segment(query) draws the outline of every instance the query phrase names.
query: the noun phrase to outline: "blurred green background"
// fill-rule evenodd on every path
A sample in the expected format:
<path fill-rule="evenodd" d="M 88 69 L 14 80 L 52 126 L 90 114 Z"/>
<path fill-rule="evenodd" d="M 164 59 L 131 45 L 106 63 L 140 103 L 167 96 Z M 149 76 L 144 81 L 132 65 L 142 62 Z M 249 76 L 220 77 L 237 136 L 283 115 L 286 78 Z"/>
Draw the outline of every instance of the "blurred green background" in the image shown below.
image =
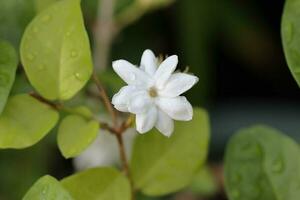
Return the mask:
<path fill-rule="evenodd" d="M 187 95 L 193 105 L 207 108 L 210 112 L 212 127 L 212 138 L 210 148 L 209 163 L 214 166 L 215 174 L 221 168 L 224 149 L 228 138 L 239 128 L 257 123 L 262 123 L 270 125 L 287 133 L 299 141 L 300 135 L 296 130 L 300 130 L 299 116 L 300 110 L 300 91 L 289 71 L 284 58 L 280 36 L 280 22 L 284 1 L 254 0 L 177 0 L 170 6 L 149 12 L 123 30 L 113 42 L 110 60 L 124 58 L 138 65 L 143 50 L 148 48 L 153 50 L 156 54 L 179 55 L 181 69 L 185 70 L 188 65 L 190 71 L 199 77 L 200 81 Z M 49 174 L 61 178 L 74 172 L 71 161 L 63 159 L 55 145 L 55 130 L 38 144 L 25 150 L 0 150 L 0 200 L 16 200 L 21 198 L 25 192 L 39 176 Z M 21 36 L 26 26 L 47 1 L 43 0 L 0 0 L 0 38 L 9 40 L 18 48 Z M 205 173 L 206 179 L 205 184 L 198 181 L 195 187 L 197 192 L 205 195 L 196 194 L 191 189 L 165 199 L 225 199 L 221 190 L 215 195 L 216 184 L 209 174 Z M 94 40 L 92 32 L 95 27 L 98 0 L 81 0 L 87 29 L 93 46 Z M 22 71 L 20 67 L 13 93 L 17 93 L 31 90 Z M 120 12 L 134 0 L 118 0 L 116 13 Z"/>

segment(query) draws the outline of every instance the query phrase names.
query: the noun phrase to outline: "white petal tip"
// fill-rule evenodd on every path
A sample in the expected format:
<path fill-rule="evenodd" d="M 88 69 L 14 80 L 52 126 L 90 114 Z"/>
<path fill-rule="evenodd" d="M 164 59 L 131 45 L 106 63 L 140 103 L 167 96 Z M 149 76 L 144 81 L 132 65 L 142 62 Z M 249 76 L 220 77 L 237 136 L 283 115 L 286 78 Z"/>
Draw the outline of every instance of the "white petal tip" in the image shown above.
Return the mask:
<path fill-rule="evenodd" d="M 136 128 L 136 129 L 138 133 L 143 135 L 144 134 L 148 132 L 147 130 L 143 130 L 143 129 Z"/>
<path fill-rule="evenodd" d="M 178 61 L 178 56 L 177 55 L 173 55 L 167 58 L 174 60 L 173 61 L 177 63 Z"/>
<path fill-rule="evenodd" d="M 169 132 L 161 132 L 162 134 L 163 135 L 168 138 L 170 138 L 173 133 L 173 131 Z"/>
<path fill-rule="evenodd" d="M 144 50 L 143 54 L 153 54 L 154 55 L 153 51 L 149 49 L 145 49 L 147 50 Z"/>

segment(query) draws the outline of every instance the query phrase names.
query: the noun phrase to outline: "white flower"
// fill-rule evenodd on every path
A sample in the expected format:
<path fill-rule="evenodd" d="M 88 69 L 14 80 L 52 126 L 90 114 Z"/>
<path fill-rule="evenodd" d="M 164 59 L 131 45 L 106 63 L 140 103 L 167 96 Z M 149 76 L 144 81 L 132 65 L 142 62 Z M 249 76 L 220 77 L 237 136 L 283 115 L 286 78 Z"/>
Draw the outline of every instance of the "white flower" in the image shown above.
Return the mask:
<path fill-rule="evenodd" d="M 192 119 L 193 115 L 193 110 L 191 105 L 186 98 L 180 95 L 190 89 L 199 79 L 195 76 L 184 73 L 174 73 L 175 70 L 178 63 L 178 57 L 174 55 L 167 58 L 160 64 L 151 50 L 145 50 L 142 56 L 141 63 L 139 68 L 124 60 L 118 60 L 113 62 L 113 69 L 128 85 L 124 87 L 113 97 L 112 102 L 115 108 L 120 111 L 136 114 L 136 128 L 139 133 L 145 133 L 152 129 L 154 126 L 164 135 L 169 137 L 172 133 L 174 129 L 174 125 L 173 120 L 188 121 Z"/>

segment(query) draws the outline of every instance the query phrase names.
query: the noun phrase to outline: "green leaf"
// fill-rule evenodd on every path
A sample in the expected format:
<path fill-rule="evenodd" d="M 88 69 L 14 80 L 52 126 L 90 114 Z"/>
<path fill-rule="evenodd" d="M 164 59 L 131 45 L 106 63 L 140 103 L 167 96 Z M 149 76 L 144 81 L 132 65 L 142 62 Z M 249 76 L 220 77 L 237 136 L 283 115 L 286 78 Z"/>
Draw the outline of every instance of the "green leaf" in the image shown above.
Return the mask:
<path fill-rule="evenodd" d="M 38 92 L 44 97 L 51 100 L 57 99 L 66 100 L 74 96 L 87 82 L 92 72 L 92 62 L 88 37 L 84 25 L 79 0 L 62 0 L 54 4 L 40 13 L 29 25 L 26 30 L 22 39 L 21 48 L 21 59 L 26 73 L 31 83 Z"/>
<path fill-rule="evenodd" d="M 130 186 L 129 182 L 125 176 L 118 171 L 112 168 L 93 168 L 76 174 L 66 178 L 61 181 L 63 185 L 71 194 L 76 200 L 130 200 L 131 198 Z"/>
<path fill-rule="evenodd" d="M 73 199 L 69 193 L 62 187 L 59 181 L 58 181 L 54 178 L 48 175 L 46 175 L 39 179 L 30 189 L 23 198 L 23 200 L 73 200 Z"/>
<path fill-rule="evenodd" d="M 14 48 L 8 43 L 4 41 L 0 40 L 0 114 L 1 114 L 5 105 L 11 89 L 15 79 L 15 75 L 17 67 L 18 61 L 18 59 Z"/>
<path fill-rule="evenodd" d="M 52 4 L 57 2 L 58 1 L 60 0 L 34 0 L 36 9 L 38 13 L 42 11 L 52 5 Z"/>
<path fill-rule="evenodd" d="M 255 126 L 249 128 L 240 130 L 230 141 L 226 149 L 225 164 L 225 180 L 226 190 L 231 200 L 238 200 L 242 199 L 249 200 L 266 200 L 270 199 L 283 200 L 298 200 L 300 195 L 300 150 L 298 144 L 290 138 L 284 135 L 280 132 L 272 128 L 265 126 Z"/>
<path fill-rule="evenodd" d="M 143 193 L 152 196 L 162 195 L 177 191 L 183 188 L 189 184 L 195 174 L 203 164 L 206 159 L 208 147 L 209 135 L 209 122 L 207 114 L 204 110 L 197 108 L 194 111 L 194 117 L 192 121 L 188 122 L 176 122 L 174 134 L 169 138 L 162 136 L 158 131 L 154 130 L 144 135 L 138 136 L 135 143 L 132 157 L 131 168 L 134 182 L 137 189 L 141 189 Z"/>
<path fill-rule="evenodd" d="M 6 106 L 0 118 L 0 148 L 23 148 L 31 146 L 36 143 L 40 140 L 54 127 L 58 120 L 59 116 L 57 112 L 47 105 L 40 102 L 34 98 L 25 94 L 17 95 L 9 98 Z"/>
<path fill-rule="evenodd" d="M 63 119 L 58 130 L 58 134 L 57 139 L 59 148 L 65 158 L 69 158 L 74 157 L 78 155 L 90 145 L 96 138 L 98 134 L 99 128 L 99 124 L 97 121 L 93 120 L 88 120 L 78 115 L 69 115 Z"/>
<path fill-rule="evenodd" d="M 215 195 L 218 191 L 218 186 L 217 181 L 216 181 L 212 171 L 209 167 L 208 168 L 207 166 L 202 169 L 194 176 L 192 184 L 189 186 L 188 190 L 189 190 L 194 193 L 203 196 L 211 196 Z"/>
<path fill-rule="evenodd" d="M 298 84 L 300 87 L 300 21 L 298 20 L 300 16 L 300 11 L 299 13 L 300 5 L 300 0 L 287 0 L 285 4 L 282 20 L 281 29 L 282 39 L 284 50 L 285 55 L 289 68 Z"/>

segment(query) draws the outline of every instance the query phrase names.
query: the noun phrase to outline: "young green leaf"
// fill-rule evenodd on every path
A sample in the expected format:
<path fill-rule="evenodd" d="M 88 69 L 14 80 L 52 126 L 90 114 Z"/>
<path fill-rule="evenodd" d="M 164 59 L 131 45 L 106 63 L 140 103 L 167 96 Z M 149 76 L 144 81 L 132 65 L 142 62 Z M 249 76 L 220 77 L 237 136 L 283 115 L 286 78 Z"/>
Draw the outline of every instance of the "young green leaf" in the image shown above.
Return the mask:
<path fill-rule="evenodd" d="M 31 146 L 36 143 L 41 139 L 54 127 L 57 122 L 59 117 L 58 113 L 47 105 L 40 102 L 34 98 L 25 94 L 17 95 L 9 98 L 6 106 L 0 118 L 0 148 L 17 148 L 15 149 L 23 148 Z"/>
<path fill-rule="evenodd" d="M 39 179 L 30 189 L 23 198 L 23 200 L 73 200 L 73 199 L 69 193 L 61 186 L 61 183 L 54 178 L 48 175 L 46 175 Z"/>
<path fill-rule="evenodd" d="M 59 128 L 58 131 L 57 139 L 59 148 L 65 158 L 69 158 L 74 157 L 78 155 L 84 150 L 96 139 L 99 129 L 99 124 L 97 121 L 93 120 L 88 120 L 78 115 L 70 115 L 66 117 L 65 117 L 61 123 Z"/>
<path fill-rule="evenodd" d="M 61 0 L 44 10 L 38 15 L 33 20 L 28 26 L 22 39 L 21 48 L 21 59 L 26 73 L 31 83 L 38 92 L 44 97 L 51 100 L 57 99 L 66 100 L 74 96 L 87 82 L 92 72 L 92 62 L 88 37 L 84 25 L 79 0 Z"/>
<path fill-rule="evenodd" d="M 300 11 L 299 13 L 300 5 L 300 0 L 287 0 L 285 4 L 284 10 L 282 18 L 281 30 L 283 46 L 284 48 L 285 57 L 286 57 L 289 68 L 298 84 L 300 87 L 300 21 L 298 20 L 300 16 Z"/>
<path fill-rule="evenodd" d="M 298 200 L 300 195 L 300 150 L 298 144 L 293 140 L 274 129 L 266 126 L 255 126 L 253 127 L 241 130 L 231 139 L 226 149 L 225 164 L 225 178 L 226 190 L 231 200 L 249 199 L 262 200 L 272 199 L 281 200 Z"/>
<path fill-rule="evenodd" d="M 123 174 L 116 170 L 112 168 L 93 168 L 79 173 L 66 178 L 61 181 L 63 185 L 71 194 L 76 200 L 130 200 L 131 198 L 130 185 L 128 180 Z"/>
<path fill-rule="evenodd" d="M 203 164 L 207 156 L 209 136 L 209 122 L 207 114 L 204 110 L 197 108 L 199 109 L 194 109 L 194 117 L 192 121 L 188 122 L 176 122 L 174 134 L 169 138 L 162 136 L 158 131 L 154 130 L 149 133 L 137 137 L 136 142 L 134 146 L 132 158 L 131 167 L 134 182 L 136 187 L 149 196 L 155 196 L 167 194 L 180 190 L 189 184 L 195 174 Z"/>
<path fill-rule="evenodd" d="M 210 168 L 206 166 L 199 170 L 197 174 L 194 176 L 192 184 L 187 189 L 193 193 L 198 194 L 201 196 L 211 196 L 215 195 L 218 191 L 218 184 L 211 169 Z"/>
<path fill-rule="evenodd" d="M 52 4 L 57 2 L 58 1 L 60 0 L 34 0 L 36 10 L 38 13 L 42 11 L 52 5 Z"/>
<path fill-rule="evenodd" d="M 5 105 L 11 89 L 15 79 L 15 75 L 17 67 L 18 61 L 18 60 L 15 49 L 8 42 L 0 40 L 0 114 L 1 114 Z"/>

